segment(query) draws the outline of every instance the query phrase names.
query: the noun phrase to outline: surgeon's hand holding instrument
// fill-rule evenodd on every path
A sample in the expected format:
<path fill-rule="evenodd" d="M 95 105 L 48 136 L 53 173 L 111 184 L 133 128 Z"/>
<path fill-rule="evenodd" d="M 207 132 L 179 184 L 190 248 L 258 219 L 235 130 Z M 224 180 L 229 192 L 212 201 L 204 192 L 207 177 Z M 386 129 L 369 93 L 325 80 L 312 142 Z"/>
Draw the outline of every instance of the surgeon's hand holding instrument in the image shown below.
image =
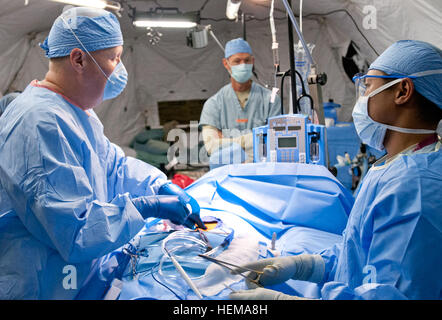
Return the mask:
<path fill-rule="evenodd" d="M 199 228 L 206 229 L 206 228 L 199 215 L 200 211 L 200 206 L 196 200 L 177 185 L 170 182 L 168 182 L 161 186 L 158 191 L 158 195 L 171 195 L 178 196 L 179 200 L 183 203 L 189 212 L 187 219 L 189 220 L 189 223 L 185 223 L 185 225 L 192 229 L 195 229 L 195 222 Z"/>
<path fill-rule="evenodd" d="M 199 215 L 192 215 L 189 210 L 177 196 L 169 195 L 158 195 L 154 196 L 143 196 L 132 199 L 132 202 L 136 208 L 145 219 L 149 217 L 155 217 L 163 219 L 169 219 L 172 223 L 185 226 L 192 229 L 195 228 L 195 222 L 202 228 L 205 228 L 204 224 L 200 222 Z"/>
<path fill-rule="evenodd" d="M 290 279 L 301 280 L 319 283 L 323 278 L 325 267 L 325 263 L 320 255 L 302 254 L 295 256 L 287 256 L 260 260 L 242 265 L 238 268 L 232 270 L 232 273 L 236 273 L 245 272 L 242 270 L 254 270 L 255 273 L 259 275 L 257 281 L 260 285 L 265 286 L 282 283 Z"/>
<path fill-rule="evenodd" d="M 246 279 L 249 283 L 253 283 L 254 288 L 255 286 L 259 287 L 263 286 L 259 283 L 259 277 L 264 273 L 261 271 L 252 269 L 247 267 L 241 266 L 236 265 L 222 260 L 211 257 L 205 254 L 200 254 L 197 256 L 199 256 L 212 262 L 218 265 L 228 269 L 232 271 L 232 273 L 238 274 Z M 242 274 L 245 272 L 250 272 L 250 274 L 246 275 Z"/>

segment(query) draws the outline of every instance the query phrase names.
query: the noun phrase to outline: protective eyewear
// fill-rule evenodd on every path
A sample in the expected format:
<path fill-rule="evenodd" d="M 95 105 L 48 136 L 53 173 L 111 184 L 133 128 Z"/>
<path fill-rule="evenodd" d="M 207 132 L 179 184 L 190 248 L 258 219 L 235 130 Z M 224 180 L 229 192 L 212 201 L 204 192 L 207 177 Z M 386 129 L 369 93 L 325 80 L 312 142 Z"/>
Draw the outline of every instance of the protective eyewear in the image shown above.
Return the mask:
<path fill-rule="evenodd" d="M 366 95 L 366 89 L 367 91 L 366 83 L 366 79 L 369 78 L 393 79 L 402 79 L 407 78 L 414 79 L 418 77 L 412 75 L 408 76 L 396 74 L 388 75 L 368 75 L 364 73 L 357 73 L 352 79 L 355 84 L 356 94 L 356 99 L 360 99 L 358 98 Z"/>

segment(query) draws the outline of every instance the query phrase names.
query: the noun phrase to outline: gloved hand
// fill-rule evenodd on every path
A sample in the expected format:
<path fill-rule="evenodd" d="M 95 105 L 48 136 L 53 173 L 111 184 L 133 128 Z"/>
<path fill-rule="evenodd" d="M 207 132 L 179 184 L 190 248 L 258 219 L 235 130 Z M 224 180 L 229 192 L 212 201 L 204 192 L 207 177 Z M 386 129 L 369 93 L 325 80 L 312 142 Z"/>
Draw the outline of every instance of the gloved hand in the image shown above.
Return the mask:
<path fill-rule="evenodd" d="M 266 286 L 285 282 L 290 279 L 301 280 L 315 282 L 320 282 L 322 279 L 325 272 L 325 263 L 320 255 L 302 254 L 302 255 L 271 258 L 260 260 L 240 266 L 242 267 L 264 272 L 260 275 L 253 272 L 250 276 L 250 278 L 256 279 L 261 285 Z M 249 288 L 257 288 L 256 284 L 246 279 L 246 283 Z M 245 270 L 237 268 L 231 272 L 235 274 Z"/>
<path fill-rule="evenodd" d="M 310 299 L 300 297 L 288 295 L 277 291 L 263 288 L 258 288 L 250 290 L 241 290 L 229 293 L 229 298 L 232 300 L 312 300 Z"/>
<path fill-rule="evenodd" d="M 170 182 L 168 182 L 161 186 L 158 191 L 158 195 L 173 195 L 178 196 L 181 202 L 187 209 L 189 213 L 189 219 L 197 224 L 199 228 L 207 229 L 206 228 L 199 215 L 200 211 L 200 206 L 196 200 L 177 185 Z M 195 229 L 194 225 L 192 229 Z"/>
<path fill-rule="evenodd" d="M 194 227 L 196 222 L 200 228 L 206 228 L 197 215 L 198 219 L 191 215 L 184 203 L 177 196 L 162 195 L 158 196 L 144 196 L 132 199 L 133 204 L 144 218 L 153 217 L 164 219 L 168 219 L 175 224 L 182 225 L 192 229 L 196 228 Z"/>

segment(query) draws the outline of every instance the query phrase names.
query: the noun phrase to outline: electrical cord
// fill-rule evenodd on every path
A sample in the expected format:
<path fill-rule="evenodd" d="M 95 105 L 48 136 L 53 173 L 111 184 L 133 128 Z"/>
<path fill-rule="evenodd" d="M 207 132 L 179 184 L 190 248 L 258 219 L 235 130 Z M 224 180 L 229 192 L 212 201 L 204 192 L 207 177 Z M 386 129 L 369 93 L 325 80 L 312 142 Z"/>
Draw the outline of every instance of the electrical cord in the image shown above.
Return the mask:
<path fill-rule="evenodd" d="M 357 30 L 361 35 L 370 47 L 375 53 L 378 57 L 380 55 L 376 49 L 373 46 L 359 27 L 355 19 L 354 18 L 347 9 L 337 9 L 329 12 L 323 13 L 312 13 L 305 15 L 303 15 L 303 18 L 308 18 L 313 16 L 317 16 L 322 17 L 341 12 L 343 12 L 347 14 L 353 23 Z M 264 21 L 269 20 L 269 17 L 263 18 L 250 17 L 250 20 Z M 262 4 L 256 4 L 257 6 L 261 6 L 270 9 L 270 7 L 266 5 Z M 273 19 L 278 20 L 283 20 L 288 18 L 286 17 L 282 18 L 278 18 L 276 17 Z M 285 11 L 280 9 L 274 8 L 275 11 L 284 12 L 285 14 Z M 295 18 L 300 16 L 295 14 Z"/>
<path fill-rule="evenodd" d="M 335 13 L 344 12 L 350 18 L 357 30 L 361 35 L 376 55 L 379 56 L 379 52 L 375 49 L 371 43 L 359 27 L 356 21 L 347 9 L 337 9 L 329 12 L 323 13 L 311 13 L 303 16 L 303 18 L 307 18 L 316 16 L 320 17 L 324 17 Z M 208 21 L 218 22 L 223 21 L 232 21 L 226 18 L 212 18 L 200 17 L 201 21 L 205 20 Z M 246 15 L 246 22 L 255 20 L 258 21 L 266 21 L 270 19 L 269 17 L 262 18 L 258 18 L 250 15 Z M 210 0 L 205 0 L 205 1 L 199 10 L 201 12 L 205 7 Z M 274 17 L 274 20 L 285 20 L 288 18 L 287 17 Z M 131 8 L 127 0 L 122 0 L 118 2 L 128 5 L 129 8 Z M 149 0 L 155 3 L 159 7 L 161 7 L 157 0 Z M 269 6 L 262 4 L 255 4 L 266 8 L 270 8 Z M 280 9 L 275 8 L 274 11 L 285 12 L 285 11 Z M 299 17 L 297 14 L 295 17 Z"/>
<path fill-rule="evenodd" d="M 202 12 L 207 4 L 210 0 L 206 0 L 203 4 L 199 10 L 201 12 Z"/>
<path fill-rule="evenodd" d="M 300 100 L 304 98 L 305 98 L 309 99 L 310 103 L 310 109 L 312 113 L 312 117 L 313 116 L 313 112 L 314 102 L 312 97 L 308 94 L 307 93 L 304 82 L 300 73 L 296 70 L 295 71 L 299 78 L 301 85 L 301 94 L 298 98 L 297 101 L 299 110 L 301 108 L 300 104 Z"/>
<path fill-rule="evenodd" d="M 284 81 L 285 77 L 289 75 L 290 74 L 290 70 L 284 72 L 282 76 L 281 83 L 281 115 L 284 114 L 284 106 L 283 102 L 284 94 Z"/>
<path fill-rule="evenodd" d="M 313 110 L 313 103 L 314 105 L 313 99 L 307 92 L 305 88 L 305 85 L 301 75 L 296 69 L 295 72 L 299 78 L 300 79 L 301 87 L 301 94 L 299 98 L 297 100 L 297 106 L 293 106 L 298 112 L 300 108 L 299 101 L 304 98 L 309 98 L 311 110 Z M 281 81 L 281 114 L 284 114 L 283 98 L 284 90 L 284 80 L 286 76 L 290 75 L 291 70 L 287 70 L 287 71 L 283 73 Z"/>
<path fill-rule="evenodd" d="M 159 266 L 161 264 L 159 263 L 149 270 L 151 271 L 150 274 L 151 275 L 153 280 L 167 289 L 173 294 L 180 300 L 184 300 L 185 299 L 181 297 L 174 291 L 168 286 L 162 282 L 157 279 L 156 278 L 154 275 L 154 268 Z"/>
<path fill-rule="evenodd" d="M 358 31 L 371 48 L 375 53 L 378 57 L 380 55 L 376 49 L 375 49 L 371 43 L 364 34 L 359 27 L 356 21 L 353 16 L 349 13 L 347 9 L 338 9 L 325 13 L 321 14 L 315 13 L 308 14 L 304 16 L 304 18 L 312 16 L 325 16 L 340 12 L 345 12 L 350 18 Z"/>

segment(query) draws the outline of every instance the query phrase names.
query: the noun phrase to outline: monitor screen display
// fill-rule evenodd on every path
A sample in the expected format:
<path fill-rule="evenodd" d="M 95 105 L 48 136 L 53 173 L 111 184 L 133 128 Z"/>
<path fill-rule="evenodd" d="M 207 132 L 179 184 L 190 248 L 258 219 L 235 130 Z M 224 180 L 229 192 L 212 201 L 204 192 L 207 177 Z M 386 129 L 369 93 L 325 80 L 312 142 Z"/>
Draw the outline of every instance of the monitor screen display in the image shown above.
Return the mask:
<path fill-rule="evenodd" d="M 279 137 L 278 140 L 278 148 L 296 148 L 297 146 L 297 138 L 295 137 Z"/>

